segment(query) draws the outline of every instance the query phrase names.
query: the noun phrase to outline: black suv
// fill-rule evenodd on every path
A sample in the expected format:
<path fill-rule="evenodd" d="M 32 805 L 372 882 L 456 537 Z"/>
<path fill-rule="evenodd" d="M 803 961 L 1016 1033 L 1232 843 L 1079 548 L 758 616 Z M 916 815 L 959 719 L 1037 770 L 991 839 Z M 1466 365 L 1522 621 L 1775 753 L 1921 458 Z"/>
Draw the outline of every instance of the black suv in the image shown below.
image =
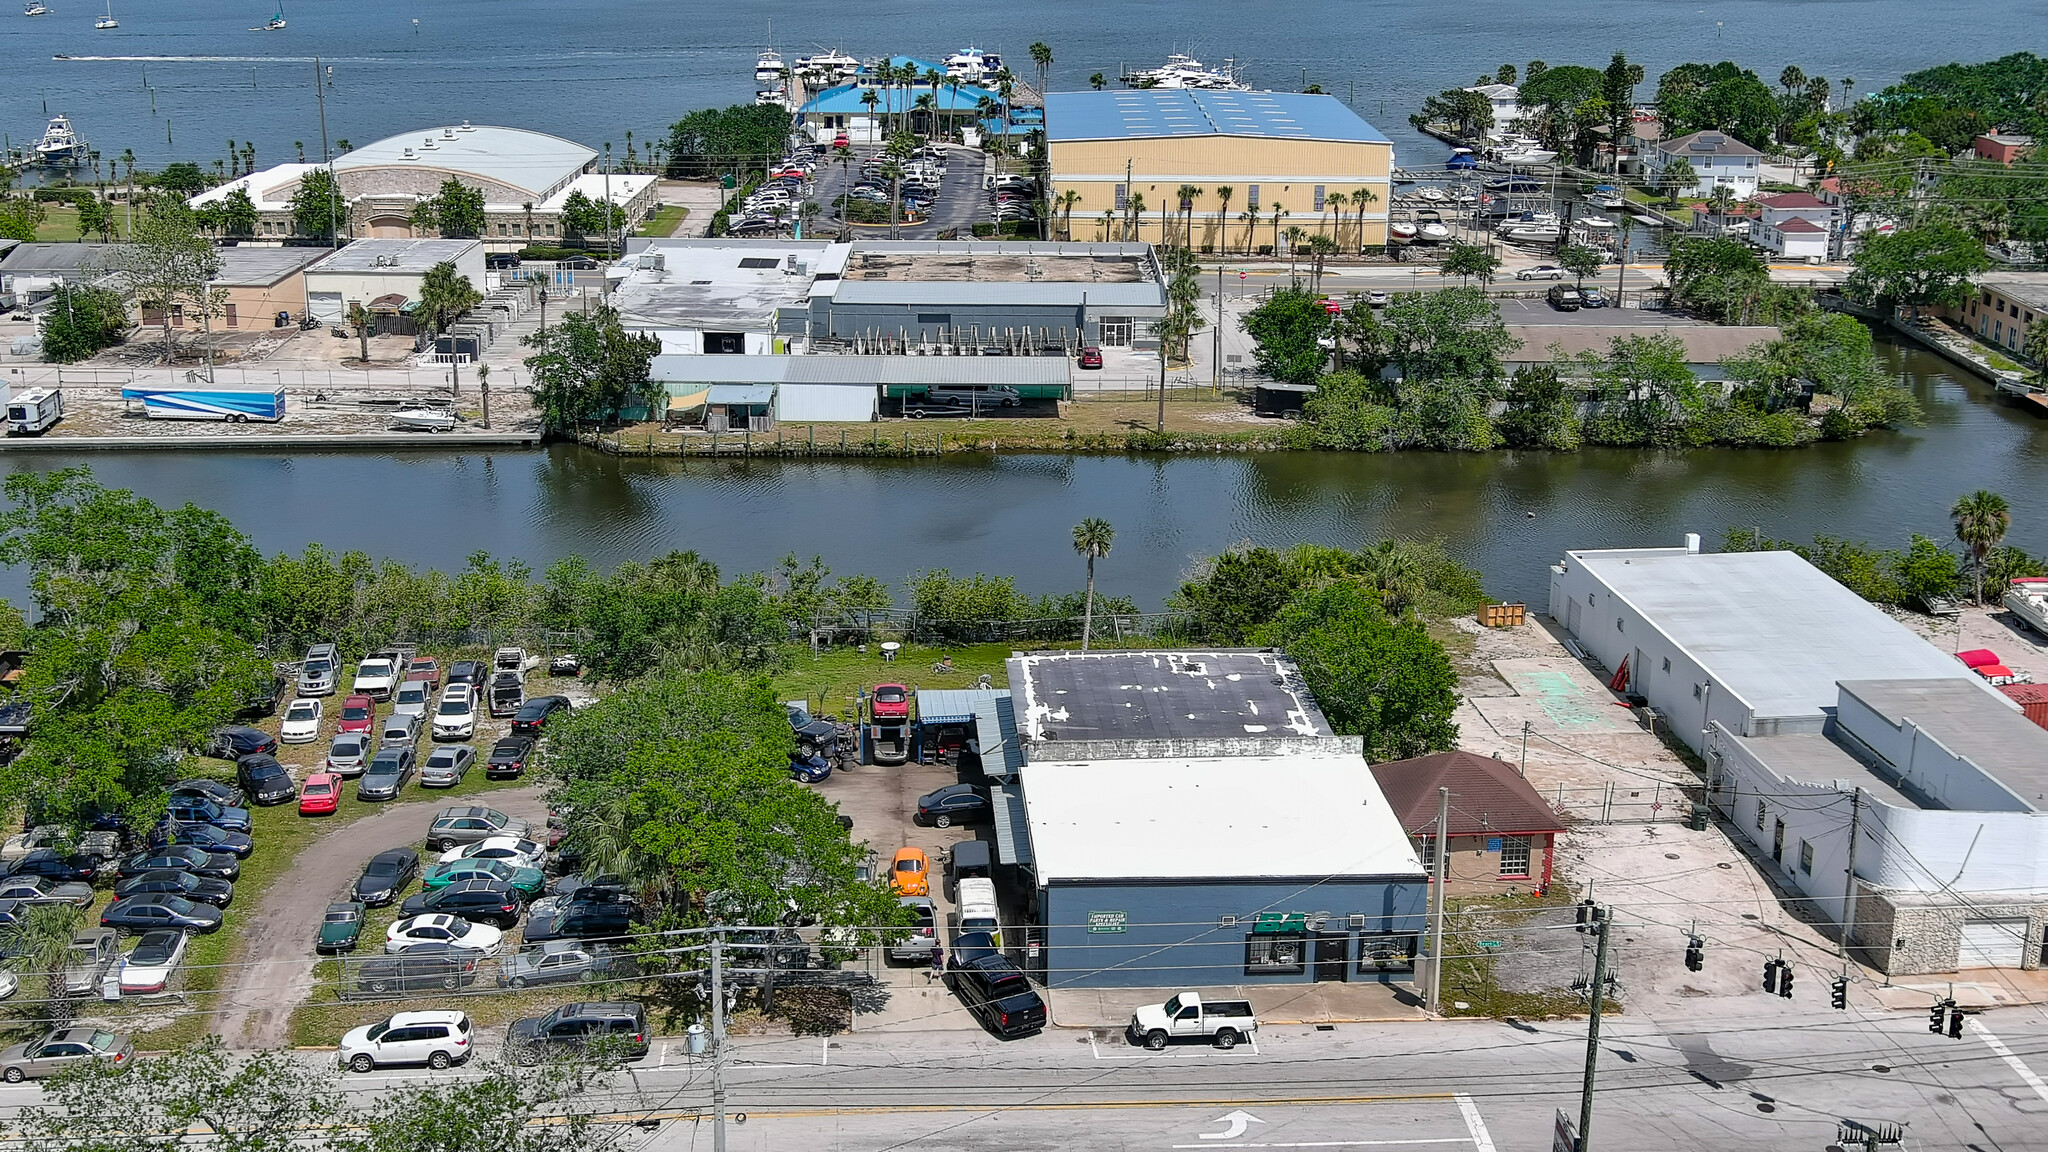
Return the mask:
<path fill-rule="evenodd" d="M 634 1002 L 582 1002 L 563 1005 L 541 1017 L 516 1020 L 509 1026 L 506 1044 L 517 1064 L 529 1065 L 551 1056 L 590 1054 L 621 1059 L 641 1059 L 650 1051 L 644 1007 Z"/>
<path fill-rule="evenodd" d="M 408 917 L 425 913 L 448 913 L 472 922 L 484 923 L 508 930 L 518 921 L 522 900 L 509 883 L 491 880 L 462 880 L 438 889 L 418 893 L 408 897 L 401 903 L 401 914 Z"/>
<path fill-rule="evenodd" d="M 1555 309 L 1561 311 L 1576 311 L 1580 309 L 1582 302 L 1581 294 L 1575 286 L 1556 284 L 1549 289 L 1546 295 L 1549 304 Z"/>
<path fill-rule="evenodd" d="M 841 767 L 837 725 L 831 721 L 814 717 L 800 704 L 788 702 L 785 706 L 788 721 L 797 739 L 799 752 L 807 759 L 811 756 L 823 756 L 833 768 Z"/>
<path fill-rule="evenodd" d="M 968 1008 L 991 1030 L 1005 1039 L 1022 1037 L 1042 1030 L 1047 1019 L 1046 1007 L 1026 976 L 1001 954 L 972 949 L 963 961 L 957 954 L 949 960 L 949 982 Z"/>
<path fill-rule="evenodd" d="M 555 695 L 528 698 L 519 708 L 512 718 L 511 729 L 514 734 L 537 735 L 541 733 L 550 717 L 569 708 L 571 703 L 567 697 Z"/>
<path fill-rule="evenodd" d="M 633 919 L 633 907 L 627 899 L 556 899 L 559 901 L 543 901 L 536 904 L 523 933 L 523 940 L 529 944 L 555 939 L 569 938 L 584 939 L 619 937 L 629 933 Z"/>
<path fill-rule="evenodd" d="M 352 982 L 359 993 L 380 996 L 433 989 L 453 991 L 474 984 L 479 961 L 477 952 L 442 944 L 422 944 L 410 947 L 404 953 L 368 958 L 352 964 Z"/>
<path fill-rule="evenodd" d="M 39 876 L 55 882 L 91 882 L 99 871 L 100 863 L 96 858 L 80 854 L 69 854 L 48 847 L 34 850 L 14 863 L 7 871 L 8 876 Z"/>
<path fill-rule="evenodd" d="M 287 769 L 269 753 L 259 753 L 241 758 L 237 765 L 237 782 L 252 800 L 259 805 L 283 804 L 297 798 L 297 789 Z"/>

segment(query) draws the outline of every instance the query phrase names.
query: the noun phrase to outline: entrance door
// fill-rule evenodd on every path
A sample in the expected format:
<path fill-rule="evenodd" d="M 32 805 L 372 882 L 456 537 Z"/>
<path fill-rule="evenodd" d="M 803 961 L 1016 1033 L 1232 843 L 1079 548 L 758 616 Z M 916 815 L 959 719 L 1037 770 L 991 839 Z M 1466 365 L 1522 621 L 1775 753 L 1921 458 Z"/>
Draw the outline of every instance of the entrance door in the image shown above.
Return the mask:
<path fill-rule="evenodd" d="M 1314 979 L 1318 981 L 1348 981 L 1349 963 L 1349 935 L 1344 933 L 1321 933 L 1316 937 L 1314 957 L 1315 967 Z"/>
<path fill-rule="evenodd" d="M 1128 317 L 1104 317 L 1100 322 L 1100 344 L 1106 347 L 1127 347 L 1132 344 L 1134 336 L 1134 321 Z"/>
<path fill-rule="evenodd" d="M 2016 968 L 2022 967 L 2024 947 L 2028 934 L 2028 921 L 2024 918 L 2009 919 L 1974 919 L 1964 921 L 1958 963 L 1959 968 L 1989 967 Z"/>
<path fill-rule="evenodd" d="M 1576 638 L 1579 634 L 1579 624 L 1580 606 L 1578 600 L 1574 597 L 1567 601 L 1566 625 L 1568 633 Z"/>
<path fill-rule="evenodd" d="M 1774 834 L 1772 850 L 1772 857 L 1774 861 L 1782 862 L 1785 834 L 1785 823 L 1781 820 L 1775 820 L 1774 825 Z"/>

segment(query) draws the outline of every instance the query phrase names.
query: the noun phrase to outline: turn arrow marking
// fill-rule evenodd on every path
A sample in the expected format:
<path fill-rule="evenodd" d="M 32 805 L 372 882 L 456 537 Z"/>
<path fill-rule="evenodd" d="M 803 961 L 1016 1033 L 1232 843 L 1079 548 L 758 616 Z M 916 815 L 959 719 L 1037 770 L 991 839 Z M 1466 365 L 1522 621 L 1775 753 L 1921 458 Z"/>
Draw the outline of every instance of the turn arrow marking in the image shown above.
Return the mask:
<path fill-rule="evenodd" d="M 1228 1125 L 1225 1131 L 1214 1133 L 1202 1133 L 1199 1138 L 1207 1140 L 1234 1140 L 1244 1135 L 1249 1123 L 1266 1123 L 1262 1120 L 1240 1109 L 1226 1114 L 1211 1123 L 1224 1123 Z"/>

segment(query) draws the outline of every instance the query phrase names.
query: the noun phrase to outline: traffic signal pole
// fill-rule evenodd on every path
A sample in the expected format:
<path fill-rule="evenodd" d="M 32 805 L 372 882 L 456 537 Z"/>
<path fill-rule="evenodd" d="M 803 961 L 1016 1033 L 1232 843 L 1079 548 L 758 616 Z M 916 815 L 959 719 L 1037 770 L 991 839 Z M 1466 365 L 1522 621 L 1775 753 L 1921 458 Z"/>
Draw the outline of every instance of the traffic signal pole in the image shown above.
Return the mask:
<path fill-rule="evenodd" d="M 1607 953 L 1611 915 L 1598 917 L 1595 926 L 1597 934 L 1587 1046 L 1576 1152 L 1589 1152 L 1593 1102 L 1599 1050 L 1599 1040 L 1606 973 Z"/>

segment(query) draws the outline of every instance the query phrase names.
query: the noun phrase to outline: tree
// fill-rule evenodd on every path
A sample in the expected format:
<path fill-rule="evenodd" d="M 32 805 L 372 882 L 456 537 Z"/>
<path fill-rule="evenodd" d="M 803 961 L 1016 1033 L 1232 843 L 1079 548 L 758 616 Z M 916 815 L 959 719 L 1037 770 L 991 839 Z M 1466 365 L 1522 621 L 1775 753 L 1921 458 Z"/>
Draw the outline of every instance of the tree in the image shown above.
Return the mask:
<path fill-rule="evenodd" d="M 163 335 L 162 360 L 168 364 L 173 360 L 172 313 L 187 306 L 201 306 L 207 298 L 207 282 L 220 274 L 220 254 L 200 232 L 196 218 L 182 201 L 166 197 L 157 199 L 137 222 L 128 243 L 109 251 L 107 260 L 142 309 L 159 311 Z"/>
<path fill-rule="evenodd" d="M 1843 287 L 1853 298 L 1889 306 L 1928 306 L 1960 303 L 1968 298 L 1971 278 L 1992 266 L 1981 240 L 1950 224 L 1933 224 L 1866 238 L 1853 258 L 1854 269 Z"/>
<path fill-rule="evenodd" d="M 43 1084 L 48 1107 L 23 1111 L 20 1122 L 39 1147 L 54 1152 L 168 1152 L 200 1142 L 220 1152 L 287 1152 L 306 1147 L 306 1136 L 342 1117 L 341 1094 L 326 1066 L 309 1066 L 284 1051 L 260 1051 L 245 1058 L 228 1053 L 217 1037 L 119 1069 L 94 1061 L 63 1071 Z"/>
<path fill-rule="evenodd" d="M 1099 71 L 1091 74 L 1089 81 L 1090 87 L 1094 90 L 1098 91 L 1103 90 L 1106 86 L 1106 79 L 1103 73 Z"/>
<path fill-rule="evenodd" d="M 1200 571 L 1175 592 L 1168 605 L 1176 612 L 1178 628 L 1195 641 L 1234 645 L 1245 644 L 1256 630 L 1271 620 L 1297 591 L 1296 579 L 1278 553 L 1264 547 L 1229 551 L 1206 563 Z"/>
<path fill-rule="evenodd" d="M 367 365 L 370 360 L 368 345 L 368 339 L 374 326 L 374 318 L 362 302 L 353 300 L 348 303 L 346 314 L 346 320 L 349 326 L 356 334 L 360 343 L 360 361 Z"/>
<path fill-rule="evenodd" d="M 95 233 L 99 234 L 103 242 L 110 240 L 114 228 L 111 210 L 105 201 L 95 196 L 77 202 L 77 223 L 80 241 L 86 241 Z"/>
<path fill-rule="evenodd" d="M 1491 101 L 1484 94 L 1453 87 L 1425 99 L 1420 111 L 1410 118 L 1419 127 L 1432 124 L 1449 126 L 1457 136 L 1469 139 L 1475 138 L 1495 126 Z"/>
<path fill-rule="evenodd" d="M 348 219 L 348 206 L 327 169 L 314 169 L 303 174 L 291 197 L 290 204 L 295 230 L 299 235 L 325 241 L 333 239 Z"/>
<path fill-rule="evenodd" d="M 48 360 L 59 363 L 72 363 L 89 358 L 104 349 L 119 343 L 127 324 L 127 307 L 121 294 L 106 288 L 66 284 L 55 287 L 41 330 L 43 355 Z"/>
<path fill-rule="evenodd" d="M 665 174 L 670 179 L 699 180 L 712 179 L 723 173 L 762 168 L 781 155 L 789 134 L 789 113 L 779 106 L 750 104 L 694 111 L 670 127 Z"/>
<path fill-rule="evenodd" d="M 1096 560 L 1109 554 L 1113 545 L 1115 531 L 1108 521 L 1091 517 L 1076 525 L 1072 532 L 1073 548 L 1086 560 L 1087 580 L 1082 641 L 1082 651 L 1088 651 L 1092 636 L 1092 615 L 1094 600 L 1094 569 Z"/>
<path fill-rule="evenodd" d="M 572 191 L 563 203 L 560 218 L 565 236 L 578 238 L 593 235 L 609 236 L 613 231 L 623 229 L 627 223 L 625 212 L 615 204 L 608 206 L 590 198 L 580 191 Z"/>
<path fill-rule="evenodd" d="M 188 198 L 205 189 L 208 183 L 202 171 L 195 162 L 175 162 L 168 165 L 148 182 L 156 188 Z"/>
<path fill-rule="evenodd" d="M 1183 182 L 1176 190 L 1175 194 L 1184 216 L 1184 225 L 1182 241 L 1182 248 L 1193 250 L 1192 214 L 1195 202 L 1204 194 L 1204 188 Z"/>
<path fill-rule="evenodd" d="M 1444 650 L 1419 623 L 1390 621 L 1378 592 L 1344 581 L 1296 595 L 1256 637 L 1256 642 L 1281 647 L 1299 666 L 1317 702 L 1337 732 L 1364 737 L 1364 755 L 1369 762 L 1401 760 L 1456 746 L 1457 674 Z"/>
<path fill-rule="evenodd" d="M 72 964 L 70 945 L 77 931 L 84 926 L 84 912 L 74 905 L 49 903 L 22 906 L 16 919 L 0 928 L 0 940 L 8 951 L 10 969 L 29 985 L 30 993 L 13 999 L 7 1005 L 9 1014 L 22 1024 L 34 1027 L 64 1027 L 77 1015 L 78 1000 L 67 991 L 65 970 Z"/>
<path fill-rule="evenodd" d="M 246 238 L 255 236 L 258 220 L 257 211 L 246 190 L 238 187 L 231 190 L 218 201 L 218 212 L 219 230 L 222 235 L 231 238 Z"/>
<path fill-rule="evenodd" d="M 1501 266 L 1501 259 L 1486 246 L 1470 244 L 1453 243 L 1446 251 L 1439 265 L 1439 275 L 1458 275 L 1463 283 L 1477 277 L 1482 285 L 1490 282 Z"/>
<path fill-rule="evenodd" d="M 481 235 L 484 227 L 484 199 L 481 189 L 469 187 L 451 176 L 442 182 L 434 195 L 421 200 L 414 205 L 410 217 L 411 226 L 418 232 L 432 231 L 445 238 L 473 238 Z"/>
<path fill-rule="evenodd" d="M 420 286 L 420 309 L 429 318 L 432 331 L 437 334 L 445 331 L 450 323 L 481 302 L 483 297 L 466 276 L 460 273 L 452 262 L 444 261 L 433 266 L 423 275 Z"/>
<path fill-rule="evenodd" d="M 1048 71 L 1054 60 L 1053 53 L 1049 46 L 1038 40 L 1029 46 L 1028 53 L 1039 75 L 1039 90 L 1041 97 L 1046 90 Z"/>
<path fill-rule="evenodd" d="M 334 1152 L 463 1152 L 483 1147 L 506 1152 L 600 1152 L 617 1144 L 617 1125 L 598 1123 L 613 1062 L 594 1049 L 590 1055 L 529 1070 L 488 1063 L 477 1076 L 410 1084 L 351 1114 L 350 1127 L 333 1141 Z"/>
<path fill-rule="evenodd" d="M 587 316 L 571 313 L 559 326 L 527 336 L 523 342 L 536 352 L 523 361 L 532 375 L 535 404 L 541 411 L 543 425 L 550 430 L 580 432 L 584 424 L 615 420 L 624 408 L 651 401 L 657 389 L 650 381 L 652 361 L 661 349 L 656 337 L 626 332 L 615 309 L 600 307 Z"/>
<path fill-rule="evenodd" d="M 33 243 L 40 226 L 46 217 L 46 210 L 40 202 L 28 197 L 16 198 L 0 197 L 0 239 L 10 239 Z"/>
<path fill-rule="evenodd" d="M 1958 499 L 1950 510 L 1956 539 L 1963 544 L 1970 555 L 1975 584 L 1975 599 L 1980 606 L 1984 601 L 1984 574 L 1986 557 L 2001 544 L 2011 524 L 2010 506 L 2002 495 L 1988 490 L 1980 489 Z"/>
<path fill-rule="evenodd" d="M 1699 180 L 1698 174 L 1687 158 L 1682 156 L 1669 161 L 1660 171 L 1659 180 L 1665 187 L 1668 203 L 1676 204 L 1682 194 L 1690 195 L 1696 190 Z"/>
<path fill-rule="evenodd" d="M 1268 300 L 1247 312 L 1241 322 L 1242 329 L 1254 339 L 1254 360 L 1261 374 L 1282 382 L 1312 385 L 1322 373 L 1329 354 L 1318 344 L 1331 330 L 1331 318 L 1314 294 L 1292 287 L 1275 291 Z"/>
<path fill-rule="evenodd" d="M 1216 249 L 1219 254 L 1228 251 L 1227 234 L 1230 201 L 1234 198 L 1235 189 L 1232 185 L 1217 186 L 1216 193 L 1219 206 L 1217 216 L 1216 239 Z"/>
<path fill-rule="evenodd" d="M 1589 245 L 1569 244 L 1559 250 L 1557 257 L 1558 265 L 1574 275 L 1577 283 L 1582 285 L 1585 278 L 1597 274 L 1605 264 L 1605 254 L 1600 250 Z"/>

